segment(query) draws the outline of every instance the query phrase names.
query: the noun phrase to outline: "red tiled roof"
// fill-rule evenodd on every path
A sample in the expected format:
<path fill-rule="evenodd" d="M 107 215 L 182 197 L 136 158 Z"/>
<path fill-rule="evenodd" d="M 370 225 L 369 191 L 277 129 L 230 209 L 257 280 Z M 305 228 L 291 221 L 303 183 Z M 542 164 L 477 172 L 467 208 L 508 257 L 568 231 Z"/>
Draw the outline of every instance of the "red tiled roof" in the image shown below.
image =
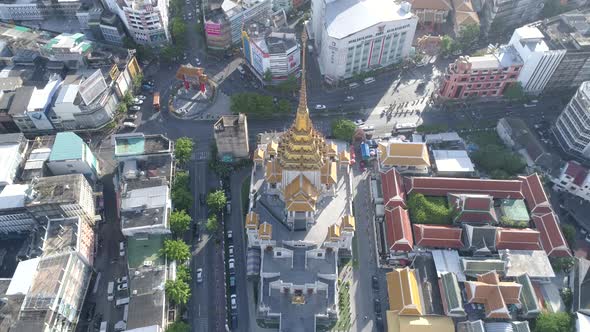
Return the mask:
<path fill-rule="evenodd" d="M 523 192 L 525 197 L 525 201 L 528 207 L 532 214 L 544 214 L 552 212 L 551 206 L 546 195 L 542 182 L 537 173 L 524 177 L 523 176 L 519 177 L 523 182 Z"/>
<path fill-rule="evenodd" d="M 493 197 L 486 195 L 460 194 L 448 194 L 449 205 L 455 210 L 456 214 L 454 218 L 454 222 L 497 222 L 497 219 L 495 211 L 493 207 Z"/>
<path fill-rule="evenodd" d="M 493 271 L 477 276 L 477 281 L 469 281 L 465 282 L 465 290 L 468 303 L 479 303 L 484 305 L 486 318 L 510 319 L 511 317 L 507 305 L 512 304 L 520 304 L 520 297 L 522 286 L 515 282 L 504 282 L 500 281 L 497 272 Z"/>
<path fill-rule="evenodd" d="M 540 244 L 540 233 L 537 231 L 529 228 L 525 229 L 505 228 L 498 228 L 496 240 L 496 248 L 499 250 L 503 249 L 520 250 L 541 250 L 542 248 Z"/>
<path fill-rule="evenodd" d="M 581 186 L 586 178 L 588 174 L 588 170 L 584 167 L 578 163 L 573 161 L 569 161 L 567 164 L 564 173 L 574 178 L 573 183 L 579 186 Z"/>
<path fill-rule="evenodd" d="M 542 215 L 533 215 L 532 219 L 537 229 L 540 233 L 541 244 L 543 248 L 549 256 L 556 257 L 570 257 L 572 256 L 561 230 L 558 224 L 556 215 L 553 212 Z"/>
<path fill-rule="evenodd" d="M 383 197 L 386 208 L 395 208 L 396 206 L 400 206 L 406 209 L 406 194 L 403 185 L 402 178 L 398 171 L 394 168 L 392 168 L 386 172 L 381 172 L 381 178 Z"/>
<path fill-rule="evenodd" d="M 413 240 L 410 220 L 408 211 L 398 206 L 391 210 L 385 210 L 385 226 L 387 246 L 393 251 L 412 251 L 414 242 Z"/>
<path fill-rule="evenodd" d="M 405 180 L 405 187 L 408 194 L 415 192 L 433 196 L 444 196 L 450 193 L 479 194 L 486 194 L 496 198 L 504 198 L 519 199 L 523 198 L 522 189 L 522 180 L 498 180 L 480 179 L 458 178 L 432 177 L 412 177 Z"/>
<path fill-rule="evenodd" d="M 464 247 L 461 239 L 462 233 L 462 229 L 458 227 L 417 224 L 413 224 L 414 230 L 415 244 L 419 246 L 441 248 L 453 248 L 458 249 Z"/>

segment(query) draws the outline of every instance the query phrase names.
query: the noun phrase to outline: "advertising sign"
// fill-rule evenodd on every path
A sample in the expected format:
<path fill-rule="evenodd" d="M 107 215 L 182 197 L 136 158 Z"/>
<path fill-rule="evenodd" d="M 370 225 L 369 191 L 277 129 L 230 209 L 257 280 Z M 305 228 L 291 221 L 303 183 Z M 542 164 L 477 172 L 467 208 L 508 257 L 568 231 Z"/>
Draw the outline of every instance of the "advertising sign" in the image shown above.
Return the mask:
<path fill-rule="evenodd" d="M 141 70 L 138 63 L 136 58 L 134 57 L 132 57 L 127 66 L 127 67 L 132 79 L 134 79 L 137 75 L 141 73 Z"/>
<path fill-rule="evenodd" d="M 213 22 L 206 22 L 205 25 L 205 30 L 207 35 L 216 36 L 222 35 L 221 34 L 221 24 Z"/>

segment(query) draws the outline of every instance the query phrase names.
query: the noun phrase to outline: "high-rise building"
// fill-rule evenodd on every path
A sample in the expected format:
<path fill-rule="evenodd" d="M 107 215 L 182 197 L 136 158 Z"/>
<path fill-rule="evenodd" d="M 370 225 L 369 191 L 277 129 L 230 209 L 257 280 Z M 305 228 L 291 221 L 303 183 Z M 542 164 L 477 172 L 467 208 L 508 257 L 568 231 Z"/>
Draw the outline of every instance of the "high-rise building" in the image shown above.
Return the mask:
<path fill-rule="evenodd" d="M 124 0 L 120 1 L 114 0 L 104 0 L 107 7 L 114 13 L 118 15 L 126 27 L 134 41 L 140 44 L 154 46 L 165 44 L 169 42 L 171 37 L 168 25 L 169 25 L 168 8 L 169 0 Z"/>
<path fill-rule="evenodd" d="M 312 0 L 312 18 L 310 28 L 316 51 L 321 72 L 327 82 L 334 83 L 361 73 L 403 61 L 409 55 L 416 28 L 418 17 L 411 12 L 411 5 L 405 1 L 400 4 L 386 0 L 368 0 L 364 1 L 354 0 Z"/>
<path fill-rule="evenodd" d="M 483 34 L 496 34 L 505 32 L 509 29 L 529 23 L 539 19 L 544 3 L 543 1 L 535 0 L 483 0 L 482 9 L 479 17 L 482 19 L 481 30 Z"/>
<path fill-rule="evenodd" d="M 590 117 L 590 81 L 582 83 L 575 94 L 566 106 L 558 118 L 553 131 L 559 143 L 564 151 L 572 155 L 588 159 L 590 159 L 590 121 L 588 120 Z"/>
<path fill-rule="evenodd" d="M 80 7 L 82 2 L 78 0 L 25 0 L 21 1 L 3 1 L 0 5 L 0 19 L 7 20 L 13 20 L 17 21 L 24 20 L 43 20 L 47 18 L 74 16 Z"/>
<path fill-rule="evenodd" d="M 509 46 L 513 47 L 523 61 L 523 65 L 518 78 L 526 92 L 530 94 L 538 94 L 542 92 L 566 53 L 565 49 L 551 49 L 544 39 L 544 35 L 536 27 L 528 26 L 524 26 L 515 30 L 509 42 Z"/>

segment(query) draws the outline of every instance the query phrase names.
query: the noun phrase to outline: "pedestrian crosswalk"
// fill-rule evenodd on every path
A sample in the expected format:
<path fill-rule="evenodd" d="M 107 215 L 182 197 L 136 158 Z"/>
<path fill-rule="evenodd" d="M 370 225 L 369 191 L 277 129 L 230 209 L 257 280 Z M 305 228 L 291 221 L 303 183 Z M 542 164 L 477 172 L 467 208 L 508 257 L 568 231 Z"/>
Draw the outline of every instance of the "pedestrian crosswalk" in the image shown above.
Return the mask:
<path fill-rule="evenodd" d="M 193 159 L 196 160 L 206 160 L 210 158 L 210 152 L 208 151 L 197 151 L 193 152 Z"/>

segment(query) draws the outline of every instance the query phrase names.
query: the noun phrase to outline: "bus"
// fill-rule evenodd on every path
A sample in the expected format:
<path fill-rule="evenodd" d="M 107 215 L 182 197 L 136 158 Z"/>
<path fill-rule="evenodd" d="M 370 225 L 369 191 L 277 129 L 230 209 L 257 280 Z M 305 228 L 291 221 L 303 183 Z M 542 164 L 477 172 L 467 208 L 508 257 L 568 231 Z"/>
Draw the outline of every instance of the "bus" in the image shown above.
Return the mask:
<path fill-rule="evenodd" d="M 413 133 L 416 129 L 417 128 L 416 124 L 410 123 L 398 123 L 394 126 L 393 131 L 393 133 Z"/>
<path fill-rule="evenodd" d="M 160 93 L 158 92 L 154 92 L 153 97 L 153 106 L 154 110 L 159 111 L 160 109 Z"/>

